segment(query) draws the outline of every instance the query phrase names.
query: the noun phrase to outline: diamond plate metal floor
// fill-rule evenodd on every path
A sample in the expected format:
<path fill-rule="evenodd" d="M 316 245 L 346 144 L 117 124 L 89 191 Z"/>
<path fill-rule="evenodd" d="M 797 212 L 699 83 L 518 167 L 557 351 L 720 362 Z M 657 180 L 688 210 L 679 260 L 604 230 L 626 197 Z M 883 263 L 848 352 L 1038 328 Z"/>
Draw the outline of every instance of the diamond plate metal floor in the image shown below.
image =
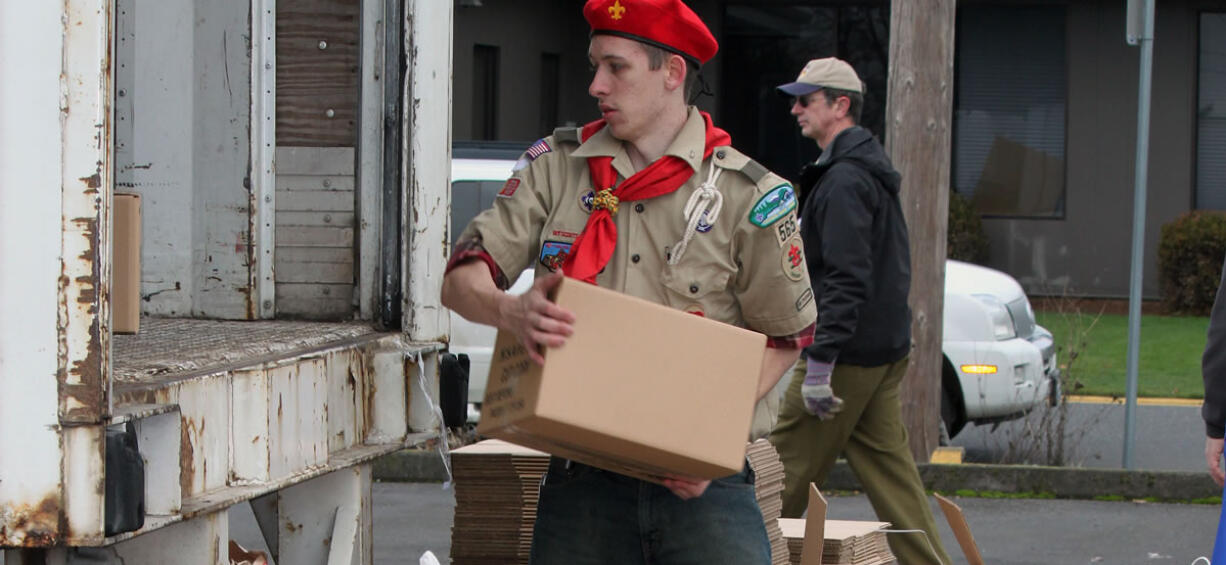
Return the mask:
<path fill-rule="evenodd" d="M 139 333 L 134 335 L 114 335 L 112 339 L 112 374 L 116 382 L 152 382 L 194 372 L 259 363 L 274 357 L 288 356 L 326 347 L 347 343 L 378 332 L 369 322 L 333 323 L 295 321 L 227 321 L 169 318 L 142 318 Z"/>

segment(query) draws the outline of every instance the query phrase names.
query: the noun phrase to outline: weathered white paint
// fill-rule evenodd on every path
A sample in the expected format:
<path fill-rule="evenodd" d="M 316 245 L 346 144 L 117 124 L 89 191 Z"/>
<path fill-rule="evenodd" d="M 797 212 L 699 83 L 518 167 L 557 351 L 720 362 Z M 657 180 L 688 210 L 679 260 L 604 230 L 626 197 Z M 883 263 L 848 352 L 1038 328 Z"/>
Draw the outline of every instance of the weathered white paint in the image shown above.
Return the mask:
<path fill-rule="evenodd" d="M 61 153 L 61 123 L 62 3 L 50 2 L 22 3 L 0 1 L 0 65 L 5 77 L 0 83 L 0 159 L 0 273 L 0 393 L 0 454 L 20 454 L 21 465 L 0 465 L 0 530 L 9 529 L 9 537 L 0 537 L 0 545 L 21 541 L 24 532 L 13 532 L 12 523 L 47 498 L 59 507 L 61 448 L 56 428 L 58 399 L 56 373 L 58 365 L 57 298 L 60 269 Z M 56 528 L 54 522 L 39 522 L 38 527 Z"/>
<path fill-rule="evenodd" d="M 371 424 L 367 434 L 367 444 L 399 443 L 406 436 L 408 428 L 406 386 L 410 379 L 406 378 L 404 352 L 398 349 L 390 349 L 374 352 L 371 361 L 374 371 L 372 386 L 368 393 L 370 396 Z"/>
<path fill-rule="evenodd" d="M 283 490 L 279 496 L 279 527 L 278 539 L 280 563 L 310 563 L 334 565 L 355 565 L 370 562 L 371 556 L 364 541 L 372 534 L 369 510 L 371 502 L 371 465 L 363 464 L 350 469 L 334 472 Z M 339 561 L 330 559 L 334 546 Z M 337 533 L 348 539 L 335 539 Z"/>
<path fill-rule="evenodd" d="M 251 224 L 250 195 L 250 102 L 251 59 L 249 54 L 250 10 L 248 3 L 229 0 L 194 0 L 193 73 L 191 79 L 195 92 L 192 108 L 194 140 L 192 178 L 194 200 L 191 213 L 196 233 L 193 250 L 196 282 L 193 314 L 198 317 L 233 319 L 257 319 L 257 302 L 250 284 L 251 273 L 256 267 L 250 256 Z"/>
<path fill-rule="evenodd" d="M 409 375 L 411 387 L 408 393 L 409 399 L 409 429 L 413 432 L 427 432 L 440 430 L 443 424 L 439 408 L 438 354 L 432 354 L 406 359 L 406 371 Z"/>
<path fill-rule="evenodd" d="M 361 7 L 360 62 L 360 78 L 358 121 L 358 176 L 359 191 L 357 227 L 359 231 L 358 290 L 360 319 L 372 320 L 377 307 L 380 270 L 379 263 L 382 201 L 384 113 L 384 87 L 383 72 L 385 59 L 384 38 L 384 1 L 362 1 Z"/>
<path fill-rule="evenodd" d="M 352 319 L 355 311 L 354 249 L 357 229 L 355 211 L 355 152 L 354 148 L 282 147 L 277 149 L 276 249 L 278 314 L 297 318 L 320 319 Z M 312 299 L 313 295 L 321 295 L 321 300 Z"/>
<path fill-rule="evenodd" d="M 183 497 L 188 498 L 226 486 L 229 478 L 231 407 L 231 392 L 229 379 L 221 378 L 199 378 L 186 381 L 168 389 L 170 403 L 176 403 L 180 406 L 183 428 L 182 437 L 186 445 L 181 445 L 181 456 Z"/>
<path fill-rule="evenodd" d="M 180 468 L 181 416 L 177 409 L 166 412 L 135 420 L 135 426 L 138 436 L 138 444 L 145 468 L 145 509 L 147 514 L 162 515 L 172 515 L 180 512 L 182 496 L 180 481 Z"/>
<path fill-rule="evenodd" d="M 124 93 L 120 110 L 131 104 L 130 140 L 121 127 L 120 189 L 142 194 L 143 213 L 142 309 L 145 313 L 167 316 L 192 316 L 237 319 L 257 318 L 252 280 L 258 267 L 250 253 L 251 236 L 250 121 L 251 111 L 250 4 L 225 0 L 168 0 L 157 2 L 125 2 L 131 35 L 117 52 L 119 87 Z"/>
<path fill-rule="evenodd" d="M 258 369 L 237 371 L 231 373 L 233 422 L 231 426 L 231 484 L 236 485 L 269 480 L 269 448 L 268 433 L 269 411 L 269 382 L 267 370 Z"/>
<path fill-rule="evenodd" d="M 64 508 L 70 535 L 66 536 L 69 544 L 89 544 L 96 543 L 103 538 L 104 506 L 105 456 L 105 435 L 103 426 L 73 426 L 63 428 L 64 457 L 63 462 L 64 486 Z"/>
<path fill-rule="evenodd" d="M 118 107 L 127 118 L 117 130 L 117 190 L 142 195 L 142 253 L 141 276 L 142 312 L 156 315 L 190 316 L 196 282 L 193 263 L 193 118 L 192 109 L 196 94 L 193 83 L 194 63 L 192 36 L 193 0 L 167 0 L 159 2 L 120 0 L 121 36 L 116 55 L 117 89 L 121 93 Z"/>
<path fill-rule="evenodd" d="M 403 167 L 406 187 L 403 204 L 404 248 L 408 251 L 402 263 L 403 309 L 403 328 L 410 341 L 442 341 L 449 332 L 449 317 L 440 300 L 442 274 L 447 258 L 450 184 L 452 23 L 454 3 L 428 0 L 406 0 L 407 19 L 404 48 L 408 58 L 408 76 L 406 81 Z"/>
<path fill-rule="evenodd" d="M 109 224 L 112 180 L 111 73 L 112 6 L 108 0 L 67 0 L 64 4 L 63 36 L 61 189 L 62 195 L 61 249 L 62 277 L 59 291 L 60 363 L 61 373 L 60 420 L 81 423 L 100 423 L 107 409 L 106 385 L 109 369 L 110 274 L 111 248 Z"/>
<path fill-rule="evenodd" d="M 106 563 L 110 565 L 162 564 L 203 565 L 227 565 L 231 562 L 228 557 L 229 525 L 228 512 L 220 511 L 185 522 L 181 522 L 120 543 L 101 551 L 102 555 L 111 554 L 115 560 Z M 91 560 L 81 564 L 97 565 L 98 561 Z"/>
<path fill-rule="evenodd" d="M 251 0 L 251 51 L 252 55 L 251 76 L 251 191 L 253 251 L 256 263 L 251 283 L 258 302 L 257 308 L 258 318 L 272 318 L 275 314 L 275 199 L 276 168 L 275 163 L 275 111 L 276 74 L 275 61 L 275 26 L 276 0 Z"/>
<path fill-rule="evenodd" d="M 270 371 L 269 441 L 270 449 L 270 476 L 280 478 L 327 462 L 327 387 L 324 381 L 326 363 L 323 357 L 300 361 L 293 366 L 281 367 Z"/>
<path fill-rule="evenodd" d="M 328 429 L 328 452 L 332 453 L 358 445 L 364 441 L 367 407 L 364 401 L 369 383 L 366 377 L 369 371 L 364 355 L 340 354 L 328 355 L 328 360 L 326 381 L 328 386 L 327 413 Z"/>

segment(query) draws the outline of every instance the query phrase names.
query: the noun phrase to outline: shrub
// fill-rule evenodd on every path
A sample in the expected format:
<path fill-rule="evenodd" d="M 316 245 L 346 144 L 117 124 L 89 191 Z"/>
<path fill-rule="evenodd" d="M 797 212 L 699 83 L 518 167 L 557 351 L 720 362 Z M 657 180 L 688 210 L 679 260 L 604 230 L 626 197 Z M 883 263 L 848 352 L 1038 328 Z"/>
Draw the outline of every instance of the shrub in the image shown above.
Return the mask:
<path fill-rule="evenodd" d="M 1195 211 L 1183 215 L 1162 227 L 1158 251 L 1159 273 L 1164 304 L 1169 312 L 1198 315 L 1207 315 L 1213 303 L 1223 267 L 1223 260 L 1226 255 L 1226 214 L 1219 212 Z"/>
<path fill-rule="evenodd" d="M 947 234 L 947 258 L 978 264 L 985 264 L 988 258 L 989 244 L 978 212 L 968 199 L 951 189 L 949 199 L 949 212 Z"/>

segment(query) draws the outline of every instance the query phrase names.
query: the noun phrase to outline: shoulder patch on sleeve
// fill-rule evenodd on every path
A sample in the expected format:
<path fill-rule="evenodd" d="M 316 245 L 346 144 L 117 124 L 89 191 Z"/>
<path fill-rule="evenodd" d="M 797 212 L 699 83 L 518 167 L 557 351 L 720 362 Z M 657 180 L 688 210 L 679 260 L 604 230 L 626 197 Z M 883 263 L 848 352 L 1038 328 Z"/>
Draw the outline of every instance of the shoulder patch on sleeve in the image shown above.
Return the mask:
<path fill-rule="evenodd" d="M 721 147 L 716 149 L 714 156 L 716 165 L 726 169 L 739 171 L 747 177 L 756 185 L 771 172 L 768 169 L 742 153 L 730 147 Z"/>
<path fill-rule="evenodd" d="M 580 128 L 574 127 L 559 127 L 554 130 L 553 135 L 554 139 L 559 143 L 567 143 L 580 144 Z"/>
<path fill-rule="evenodd" d="M 542 138 L 536 142 L 526 150 L 524 155 L 531 160 L 535 160 L 541 156 L 554 150 L 547 139 Z"/>
<path fill-rule="evenodd" d="M 750 222 L 757 227 L 764 228 L 770 226 L 779 220 L 790 215 L 797 207 L 797 199 L 791 183 L 783 182 L 766 191 L 764 195 L 759 198 L 750 210 L 749 217 Z"/>

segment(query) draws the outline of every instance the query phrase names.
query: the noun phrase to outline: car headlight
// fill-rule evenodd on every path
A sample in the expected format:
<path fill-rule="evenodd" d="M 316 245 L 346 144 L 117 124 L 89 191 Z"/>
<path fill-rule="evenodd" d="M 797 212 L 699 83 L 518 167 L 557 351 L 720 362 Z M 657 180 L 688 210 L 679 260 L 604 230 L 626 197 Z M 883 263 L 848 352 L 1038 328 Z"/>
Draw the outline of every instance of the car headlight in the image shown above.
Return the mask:
<path fill-rule="evenodd" d="M 984 306 L 989 318 L 991 324 L 994 337 L 998 340 L 1004 340 L 1016 337 L 1016 333 L 1013 319 L 1005 304 L 996 297 L 988 294 L 973 294 L 972 296 Z"/>

